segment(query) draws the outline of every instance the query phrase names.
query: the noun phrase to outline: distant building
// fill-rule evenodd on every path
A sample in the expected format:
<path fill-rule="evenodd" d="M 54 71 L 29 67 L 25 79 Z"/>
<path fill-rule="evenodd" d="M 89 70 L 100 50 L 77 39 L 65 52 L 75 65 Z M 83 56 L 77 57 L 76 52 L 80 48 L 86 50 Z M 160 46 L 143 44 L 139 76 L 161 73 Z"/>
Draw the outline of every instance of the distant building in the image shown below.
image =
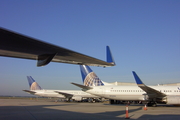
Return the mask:
<path fill-rule="evenodd" d="M 130 83 L 122 82 L 116 82 L 118 81 L 111 83 L 108 84 L 119 85 L 126 85 L 124 86 L 129 85 L 133 85 L 133 86 L 138 84 L 134 83 Z"/>
<path fill-rule="evenodd" d="M 138 84 L 135 83 L 131 83 L 125 82 L 116 82 L 118 81 L 110 83 L 108 84 L 117 85 L 125 85 L 123 86 L 129 85 L 127 86 L 131 85 L 133 86 Z M 159 84 L 156 86 L 180 86 L 180 83 L 170 83 L 168 84 Z"/>
<path fill-rule="evenodd" d="M 158 86 L 180 86 L 180 83 L 170 83 L 168 84 L 158 84 Z"/>

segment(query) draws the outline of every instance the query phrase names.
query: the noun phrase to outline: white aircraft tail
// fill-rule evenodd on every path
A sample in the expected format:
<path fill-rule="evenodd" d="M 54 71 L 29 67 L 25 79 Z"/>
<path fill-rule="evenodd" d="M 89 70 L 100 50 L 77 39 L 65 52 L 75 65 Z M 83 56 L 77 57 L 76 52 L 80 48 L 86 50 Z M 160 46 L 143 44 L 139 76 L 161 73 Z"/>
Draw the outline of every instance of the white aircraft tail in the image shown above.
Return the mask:
<path fill-rule="evenodd" d="M 31 76 L 27 76 L 28 81 L 30 88 L 30 90 L 41 90 L 42 88 L 38 85 L 37 81 L 36 83 L 35 81 Z"/>

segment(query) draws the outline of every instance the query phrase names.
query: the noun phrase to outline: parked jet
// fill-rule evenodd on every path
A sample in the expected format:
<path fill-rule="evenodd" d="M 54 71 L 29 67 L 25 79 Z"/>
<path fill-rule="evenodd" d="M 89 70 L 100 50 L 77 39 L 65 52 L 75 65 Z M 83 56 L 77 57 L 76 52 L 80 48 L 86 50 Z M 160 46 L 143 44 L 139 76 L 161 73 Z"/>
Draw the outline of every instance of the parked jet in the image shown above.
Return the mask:
<path fill-rule="evenodd" d="M 73 84 L 83 89 L 81 90 L 84 91 L 93 95 L 99 96 L 105 98 L 112 99 L 112 100 L 131 101 L 144 101 L 148 102 L 148 106 L 156 106 L 157 103 L 176 104 L 180 104 L 180 87 L 176 86 L 148 86 L 144 85 L 140 79 L 136 74 L 134 71 L 133 74 L 138 85 L 139 86 L 127 86 L 105 85 L 103 81 L 99 79 L 99 77 L 91 70 L 89 66 L 83 65 L 79 67 L 81 67 L 81 71 L 83 82 L 84 80 L 84 85 L 82 85 L 75 83 L 71 83 Z"/>
<path fill-rule="evenodd" d="M 44 66 L 51 62 L 56 62 L 65 63 L 82 65 L 99 66 L 105 67 L 110 66 L 114 66 L 115 64 L 103 61 L 86 55 L 70 50 L 54 45 L 44 42 L 40 41 L 36 39 L 25 36 L 0 27 L 0 56 L 11 57 L 28 59 L 37 60 L 37 66 Z"/>
<path fill-rule="evenodd" d="M 93 95 L 90 94 L 82 91 L 80 90 L 50 90 L 42 89 L 36 81 L 35 83 L 35 81 L 31 76 L 27 76 L 28 81 L 30 88 L 30 90 L 22 90 L 24 91 L 34 95 L 45 97 L 52 97 L 61 98 L 65 98 L 69 100 L 71 99 L 76 101 L 80 101 L 84 98 L 90 98 L 94 99 L 96 98 L 100 98 L 100 97 Z"/>

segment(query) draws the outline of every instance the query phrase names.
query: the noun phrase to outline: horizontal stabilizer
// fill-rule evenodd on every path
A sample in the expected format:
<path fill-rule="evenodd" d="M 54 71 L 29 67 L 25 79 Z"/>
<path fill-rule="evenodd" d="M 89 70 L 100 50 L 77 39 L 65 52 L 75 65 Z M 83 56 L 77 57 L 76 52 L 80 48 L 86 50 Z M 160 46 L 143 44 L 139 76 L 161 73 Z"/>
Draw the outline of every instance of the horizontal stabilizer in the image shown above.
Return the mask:
<path fill-rule="evenodd" d="M 88 90 L 88 89 L 92 89 L 92 87 L 82 85 L 75 83 L 70 83 L 81 88 Z"/>
<path fill-rule="evenodd" d="M 36 92 L 28 90 L 22 90 L 24 91 L 31 94 L 35 94 Z"/>
<path fill-rule="evenodd" d="M 69 98 L 73 96 L 73 94 L 66 93 L 58 91 L 53 91 L 59 94 L 63 95 L 67 98 Z"/>

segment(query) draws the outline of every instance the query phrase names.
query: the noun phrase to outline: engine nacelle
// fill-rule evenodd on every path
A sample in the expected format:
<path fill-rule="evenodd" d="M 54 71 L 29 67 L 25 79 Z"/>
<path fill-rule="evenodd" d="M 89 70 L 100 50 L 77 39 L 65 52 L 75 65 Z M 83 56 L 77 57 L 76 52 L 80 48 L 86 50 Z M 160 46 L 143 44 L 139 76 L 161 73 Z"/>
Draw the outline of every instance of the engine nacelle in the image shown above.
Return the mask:
<path fill-rule="evenodd" d="M 82 97 L 80 96 L 73 96 L 72 99 L 76 101 L 82 101 Z"/>
<path fill-rule="evenodd" d="M 165 103 L 167 104 L 178 105 L 180 105 L 180 96 L 168 96 L 164 98 L 160 101 Z"/>

